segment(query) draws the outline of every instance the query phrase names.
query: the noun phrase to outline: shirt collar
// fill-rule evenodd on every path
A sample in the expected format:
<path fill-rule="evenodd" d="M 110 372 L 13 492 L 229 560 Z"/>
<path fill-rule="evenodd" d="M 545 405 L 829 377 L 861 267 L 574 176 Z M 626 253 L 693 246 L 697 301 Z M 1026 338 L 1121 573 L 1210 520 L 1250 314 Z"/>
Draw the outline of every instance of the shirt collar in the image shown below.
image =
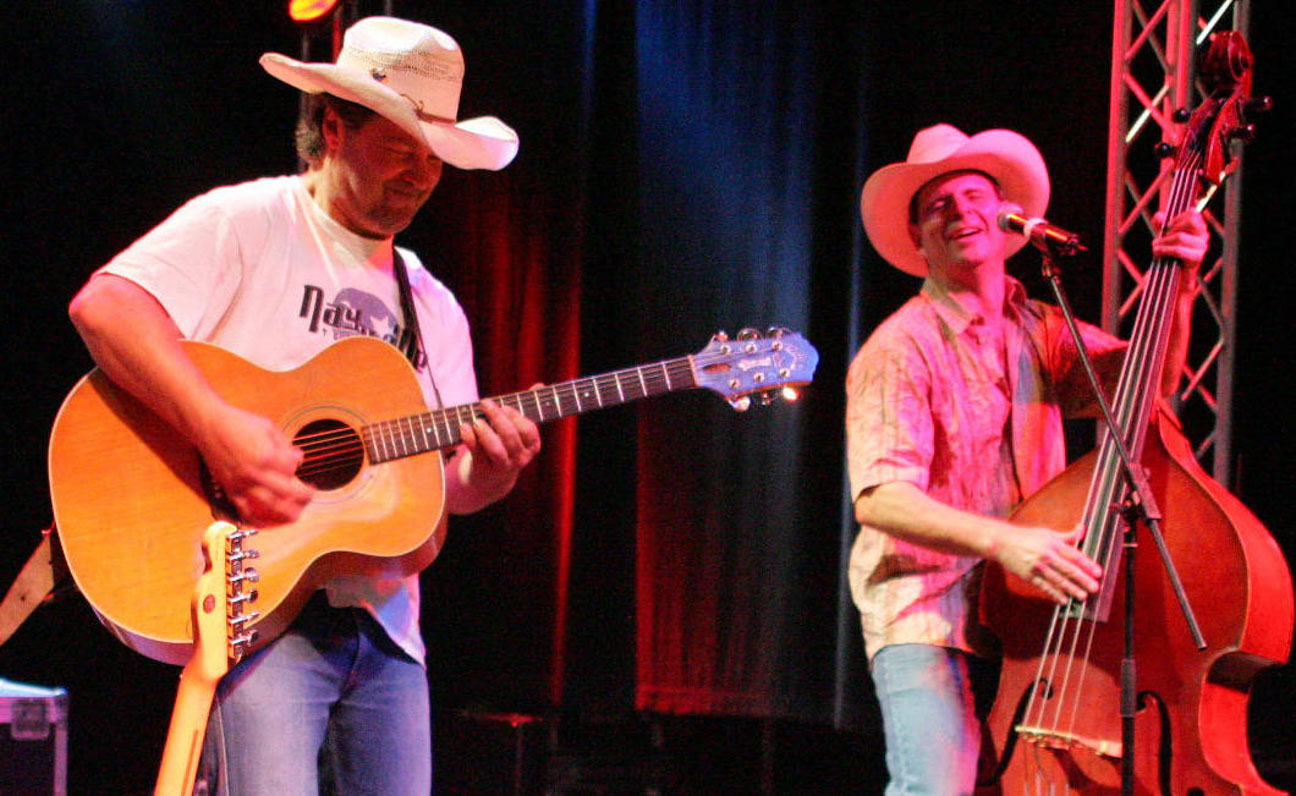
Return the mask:
<path fill-rule="evenodd" d="M 352 231 L 333 218 L 315 199 L 310 193 L 302 175 L 293 175 L 296 182 L 294 187 L 299 199 L 318 227 L 322 228 L 336 245 L 347 251 L 356 262 L 373 263 L 390 263 L 393 259 L 394 238 L 375 239 L 360 235 Z"/>
<path fill-rule="evenodd" d="M 962 334 L 973 320 L 973 315 L 957 302 L 944 286 L 927 276 L 919 292 L 932 306 L 938 315 L 955 335 Z M 1013 277 L 1005 275 L 1005 318 L 1021 318 L 1021 309 L 1027 301 L 1025 289 L 1021 282 Z"/>

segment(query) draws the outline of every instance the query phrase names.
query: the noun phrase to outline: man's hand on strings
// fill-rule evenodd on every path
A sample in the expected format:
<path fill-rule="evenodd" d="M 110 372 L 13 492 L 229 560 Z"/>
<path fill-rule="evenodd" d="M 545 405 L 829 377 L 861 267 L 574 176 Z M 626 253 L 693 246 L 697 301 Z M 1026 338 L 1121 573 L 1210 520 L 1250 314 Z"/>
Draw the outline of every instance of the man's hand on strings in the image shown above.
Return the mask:
<path fill-rule="evenodd" d="M 1160 257 L 1172 257 L 1182 262 L 1183 270 L 1179 283 L 1177 305 L 1160 386 L 1162 395 L 1169 396 L 1174 394 L 1182 378 L 1188 358 L 1188 349 L 1191 336 L 1193 309 L 1200 281 L 1198 275 L 1201 263 L 1206 254 L 1210 241 L 1208 228 L 1201 214 L 1194 210 L 1187 210 L 1175 217 L 1162 235 L 1158 236 L 1152 243 L 1153 253 Z M 1156 228 L 1161 228 L 1164 216 L 1161 211 L 1153 217 Z"/>
<path fill-rule="evenodd" d="M 1076 546 L 1085 532 L 1079 525 L 1069 533 L 1062 533 L 1043 527 L 1015 526 L 1010 532 L 1000 535 L 996 541 L 993 556 L 1003 567 L 1017 577 L 1043 592 L 1060 604 L 1066 604 L 1069 599 L 1084 600 L 1099 588 L 1102 569 Z"/>
<path fill-rule="evenodd" d="M 1210 242 L 1209 231 L 1200 211 L 1188 210 L 1176 216 L 1162 234 L 1156 237 L 1152 243 L 1152 252 L 1157 257 L 1170 257 L 1180 260 L 1187 271 L 1195 273 L 1205 256 Z M 1154 228 L 1161 229 L 1164 219 L 1164 212 L 1160 211 L 1155 214 L 1153 222 Z"/>
<path fill-rule="evenodd" d="M 314 490 L 297 478 L 296 471 L 303 454 L 279 428 L 266 418 L 226 404 L 209 417 L 205 424 L 200 446 L 206 465 L 237 510 L 241 524 L 262 528 L 288 523 L 297 519 L 314 494 Z"/>
<path fill-rule="evenodd" d="M 489 400 L 480 402 L 482 414 L 472 423 L 461 428 L 462 446 L 455 458 L 451 484 L 447 485 L 448 508 L 454 513 L 471 513 L 499 499 L 512 489 L 521 470 L 531 462 L 541 449 L 541 438 L 537 425 L 512 407 L 501 406 Z"/>

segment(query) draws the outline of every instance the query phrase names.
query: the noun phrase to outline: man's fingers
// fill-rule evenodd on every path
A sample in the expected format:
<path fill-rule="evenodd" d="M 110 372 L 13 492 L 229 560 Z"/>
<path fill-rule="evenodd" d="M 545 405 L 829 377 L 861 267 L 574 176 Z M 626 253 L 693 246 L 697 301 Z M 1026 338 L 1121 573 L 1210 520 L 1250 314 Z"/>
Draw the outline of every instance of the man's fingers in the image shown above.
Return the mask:
<path fill-rule="evenodd" d="M 488 457 L 498 462 L 517 462 L 524 464 L 530 460 L 540 448 L 540 436 L 536 425 L 515 409 L 499 406 L 489 401 L 483 401 L 481 405 L 483 417 L 479 417 L 474 423 L 475 442 Z"/>

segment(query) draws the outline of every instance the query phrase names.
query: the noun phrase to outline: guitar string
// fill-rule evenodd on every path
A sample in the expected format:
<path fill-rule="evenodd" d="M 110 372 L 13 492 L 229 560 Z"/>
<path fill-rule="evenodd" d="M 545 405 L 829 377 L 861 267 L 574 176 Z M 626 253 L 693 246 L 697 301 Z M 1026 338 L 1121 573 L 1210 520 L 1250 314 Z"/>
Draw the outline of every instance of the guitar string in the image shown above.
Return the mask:
<path fill-rule="evenodd" d="M 463 420 L 455 417 L 452 426 L 451 415 L 467 411 L 469 417 L 476 419 L 477 413 L 474 409 L 480 403 L 475 403 L 467 407 L 458 407 L 417 415 L 412 418 L 385 421 L 367 426 L 364 431 L 358 433 L 350 429 L 337 429 L 299 437 L 296 441 L 308 450 L 303 462 L 312 465 L 299 468 L 298 476 L 314 476 L 347 468 L 356 461 L 363 459 L 363 437 L 370 441 L 375 433 L 389 432 L 403 423 L 409 424 L 412 432 L 415 419 L 422 417 L 430 419 L 435 426 L 438 416 L 451 437 L 445 444 L 457 443 Z M 617 378 L 614 373 L 550 387 L 503 396 L 495 400 L 505 405 L 512 405 L 525 413 L 526 396 L 531 396 L 531 403 L 543 417 L 542 405 L 552 406 L 558 410 L 559 416 L 565 416 L 563 409 L 579 402 L 576 395 L 585 389 L 593 388 L 601 394 Z M 652 388 L 671 384 L 672 380 L 665 374 L 647 376 L 644 381 L 650 388 L 641 397 L 650 397 Z M 408 432 L 400 430 L 401 439 L 408 439 Z M 602 406 L 606 400 L 600 395 L 598 402 Z M 552 392 L 556 397 L 552 400 L 547 395 Z M 680 381 L 678 374 L 675 381 Z"/>
<path fill-rule="evenodd" d="M 363 458 L 362 437 L 372 438 L 375 429 L 389 430 L 411 420 L 390 420 L 368 426 L 365 432 L 358 433 L 350 429 L 331 430 L 301 437 L 296 440 L 308 449 L 305 461 L 315 466 L 299 468 L 299 475 L 317 475 L 345 468 Z M 617 374 L 608 374 L 550 387 L 503 396 L 495 399 L 506 405 L 512 404 L 524 412 L 526 396 L 531 396 L 531 402 L 542 415 L 540 395 L 544 395 L 543 404 L 555 407 L 563 417 L 565 408 L 579 402 L 576 397 L 579 392 L 592 387 L 602 393 L 617 380 Z M 671 385 L 672 381 L 667 374 L 653 374 L 643 380 L 650 388 L 641 395 L 633 395 L 621 402 L 652 395 L 652 388 Z M 456 407 L 436 412 L 425 413 L 421 416 L 431 418 L 441 415 L 443 423 L 450 423 L 450 414 L 464 411 L 465 407 Z M 452 432 L 459 432 L 463 422 L 456 419 L 453 428 L 446 428 Z M 552 401 L 547 395 L 554 391 L 558 397 Z M 457 433 L 452 433 L 448 444 L 455 442 Z M 600 396 L 598 404 L 603 405 L 608 400 Z M 477 413 L 468 408 L 469 416 L 475 418 Z M 678 374 L 674 381 L 681 381 Z"/>
<path fill-rule="evenodd" d="M 568 416 L 564 409 L 581 409 L 580 394 L 593 389 L 598 405 L 616 405 L 658 394 L 663 386 L 667 392 L 680 382 L 680 388 L 698 386 L 693 374 L 694 365 L 704 368 L 734 358 L 734 353 L 703 353 L 690 358 L 686 357 L 579 379 L 564 383 L 506 395 L 493 399 L 502 404 L 514 406 L 525 414 L 527 399 L 541 420 L 546 420 L 544 406 L 556 409 L 559 417 Z M 347 428 L 329 430 L 301 436 L 295 440 L 307 453 L 298 472 L 299 477 L 312 477 L 353 468 L 357 461 L 363 462 L 365 442 L 372 443 L 374 434 L 393 431 L 403 423 L 411 427 L 407 430 L 399 430 L 402 440 L 408 442 L 419 418 L 426 418 L 445 427 L 450 439 L 439 447 L 455 444 L 463 423 L 462 419 L 450 417 L 466 410 L 469 417 L 475 419 L 480 402 L 463 407 L 455 407 L 372 424 L 360 432 Z M 420 448 L 416 452 L 433 449 L 411 445 L 400 447 Z M 427 436 L 426 426 L 419 422 L 423 437 Z M 768 390 L 782 385 L 774 384 Z"/>

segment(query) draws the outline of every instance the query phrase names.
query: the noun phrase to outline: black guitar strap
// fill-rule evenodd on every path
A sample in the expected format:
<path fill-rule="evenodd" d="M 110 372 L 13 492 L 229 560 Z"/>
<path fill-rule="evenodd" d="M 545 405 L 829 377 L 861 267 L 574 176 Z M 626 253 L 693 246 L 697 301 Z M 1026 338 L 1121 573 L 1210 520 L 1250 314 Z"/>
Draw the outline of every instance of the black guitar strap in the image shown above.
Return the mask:
<path fill-rule="evenodd" d="M 439 408 L 444 405 L 431 368 L 430 360 L 426 355 L 427 349 L 423 342 L 417 314 L 412 297 L 412 290 L 404 261 L 398 249 L 393 245 L 393 269 L 397 283 L 401 310 L 408 333 L 409 344 L 402 346 L 402 351 L 417 372 L 420 352 L 424 353 L 429 379 Z"/>

